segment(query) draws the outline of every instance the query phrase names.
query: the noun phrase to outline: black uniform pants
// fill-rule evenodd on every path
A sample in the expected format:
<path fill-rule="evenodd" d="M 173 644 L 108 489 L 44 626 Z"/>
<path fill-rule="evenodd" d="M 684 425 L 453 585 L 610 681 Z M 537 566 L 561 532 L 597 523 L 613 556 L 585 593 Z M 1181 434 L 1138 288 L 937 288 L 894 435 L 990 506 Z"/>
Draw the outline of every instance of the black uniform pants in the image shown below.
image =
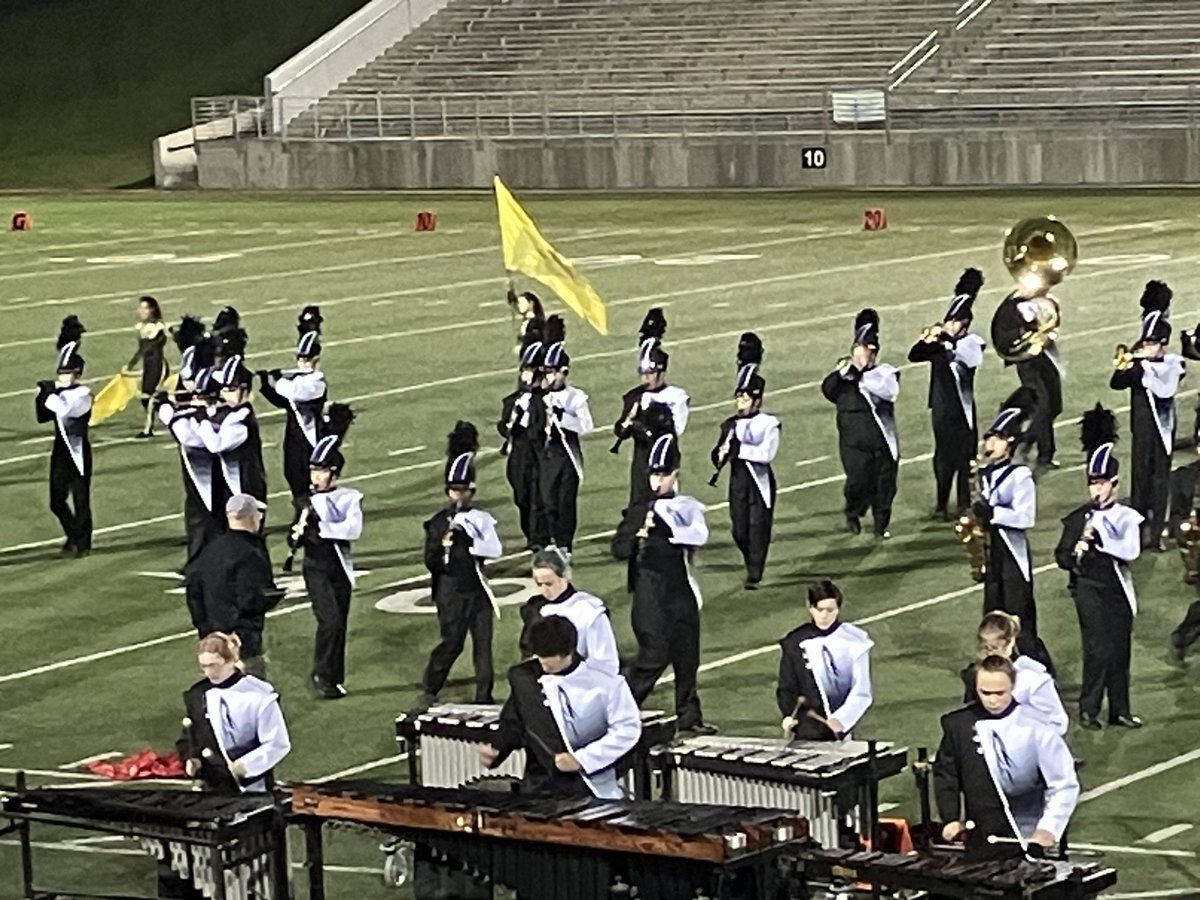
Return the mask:
<path fill-rule="evenodd" d="M 897 485 L 898 463 L 891 455 L 886 444 L 881 444 L 870 450 L 843 445 L 839 448 L 842 465 L 846 476 L 844 490 L 846 517 L 860 518 L 869 508 L 873 513 L 875 533 L 882 534 L 889 527 Z"/>
<path fill-rule="evenodd" d="M 285 434 L 283 445 L 283 472 L 290 491 L 293 511 L 290 527 L 294 527 L 307 503 L 310 495 L 310 476 L 309 461 L 311 450 L 306 440 L 294 437 L 290 430 Z"/>
<path fill-rule="evenodd" d="M 1129 687 L 1133 615 L 1124 592 L 1119 585 L 1080 579 L 1076 582 L 1074 599 L 1081 629 L 1083 665 L 1080 705 L 1080 713 L 1098 717 L 1104 697 L 1107 692 L 1109 721 L 1130 714 Z"/>
<path fill-rule="evenodd" d="M 475 703 L 493 703 L 494 674 L 492 658 L 493 624 L 494 611 L 487 596 L 480 591 L 470 592 L 448 591 L 435 599 L 441 639 L 431 653 L 422 681 L 424 693 L 435 697 L 444 686 L 454 663 L 462 652 L 468 632 L 472 641 L 472 653 L 475 678 Z"/>
<path fill-rule="evenodd" d="M 1200 600 L 1196 600 L 1190 604 L 1183 620 L 1171 635 L 1172 642 L 1177 648 L 1186 649 L 1200 637 Z"/>
<path fill-rule="evenodd" d="M 314 646 L 312 674 L 332 685 L 343 685 L 345 680 L 345 653 L 352 587 L 349 579 L 341 568 L 329 568 L 310 563 L 306 558 L 303 571 L 305 586 L 317 625 Z"/>
<path fill-rule="evenodd" d="M 529 438 L 522 437 L 512 441 L 506 466 L 506 476 L 512 490 L 513 501 L 518 508 L 520 527 L 528 545 L 539 546 L 538 539 L 542 538 L 544 543 L 541 507 L 541 498 L 538 467 L 538 460 Z"/>
<path fill-rule="evenodd" d="M 962 510 L 971 505 L 971 484 L 970 465 L 975 456 L 977 441 L 975 431 L 957 423 L 941 421 L 935 418 L 933 424 L 935 446 L 933 458 L 936 492 L 936 510 L 946 513 L 952 486 L 956 489 L 956 510 Z"/>
<path fill-rule="evenodd" d="M 539 470 L 540 506 L 542 517 L 542 527 L 548 542 L 567 550 L 571 549 L 577 526 L 577 504 L 580 480 L 574 465 L 563 452 L 549 452 L 542 457 Z"/>
<path fill-rule="evenodd" d="M 741 553 L 747 570 L 747 581 L 757 583 L 762 579 L 772 533 L 774 508 L 767 506 L 753 477 L 744 464 L 736 462 L 730 476 L 729 503 L 733 540 Z M 776 498 L 774 474 L 768 473 L 771 497 Z"/>
<path fill-rule="evenodd" d="M 211 540 L 220 533 L 214 518 L 201 499 L 189 490 L 185 495 L 184 506 L 184 521 L 187 544 L 187 562 L 195 559 L 207 544 Z"/>
<path fill-rule="evenodd" d="M 631 459 L 630 472 L 630 490 L 628 507 L 633 507 L 652 499 L 653 492 L 649 484 L 649 462 L 650 444 L 642 445 L 635 443 Z"/>
<path fill-rule="evenodd" d="M 1025 443 L 1036 448 L 1036 461 L 1046 465 L 1054 459 L 1056 451 L 1054 420 L 1061 411 L 1062 404 L 1061 377 L 1053 362 L 1042 353 L 1016 365 L 1020 384 L 1034 389 L 1036 400 L 1028 429 Z"/>
<path fill-rule="evenodd" d="M 1170 494 L 1171 458 L 1160 439 L 1159 432 L 1155 429 L 1149 433 L 1143 434 L 1135 431 L 1132 437 L 1132 464 L 1130 505 L 1145 517 L 1144 528 L 1148 530 L 1151 542 L 1157 542 L 1166 521 Z"/>
<path fill-rule="evenodd" d="M 72 460 L 52 458 L 49 479 L 49 508 L 58 520 L 70 547 L 86 551 L 91 549 L 93 525 L 90 504 L 90 465 L 84 465 L 88 475 L 80 475 Z"/>
<path fill-rule="evenodd" d="M 625 675 L 636 702 L 641 706 L 667 667 L 671 667 L 674 674 L 675 709 L 679 729 L 686 729 L 702 721 L 701 708 L 697 690 L 697 676 L 700 659 L 700 615 L 695 599 L 689 592 L 651 596 L 635 594 L 631 611 L 632 626 L 638 646 L 636 657 L 628 666 Z"/>
<path fill-rule="evenodd" d="M 985 594 L 983 614 L 998 610 L 1011 614 L 1019 618 L 1021 627 L 1017 642 L 1019 652 L 1040 662 L 1054 675 L 1055 670 L 1048 650 L 1038 633 L 1037 611 L 1032 579 L 1026 580 L 1007 545 L 994 529 L 989 535 L 989 549 L 984 584 Z M 1032 574 L 1032 559 L 1028 563 Z"/>

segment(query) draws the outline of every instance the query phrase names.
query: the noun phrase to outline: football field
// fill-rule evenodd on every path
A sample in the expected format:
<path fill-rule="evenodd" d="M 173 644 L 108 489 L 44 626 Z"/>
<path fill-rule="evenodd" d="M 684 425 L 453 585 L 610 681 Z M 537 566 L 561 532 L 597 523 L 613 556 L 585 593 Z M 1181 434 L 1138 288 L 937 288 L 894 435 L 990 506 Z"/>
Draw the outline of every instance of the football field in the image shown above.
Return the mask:
<path fill-rule="evenodd" d="M 527 195 L 518 194 L 546 236 L 588 275 L 608 304 L 610 335 L 603 337 L 551 300 L 547 311 L 566 315 L 573 382 L 588 392 L 598 429 L 586 442 L 574 582 L 608 601 L 623 651 L 633 651 L 624 568 L 607 546 L 628 490 L 628 457 L 608 454 L 622 393 L 635 384 L 637 327 L 649 306 L 665 308 L 671 381 L 690 391 L 693 414 L 683 439 L 683 489 L 708 505 L 712 538 L 696 559 L 704 600 L 700 693 L 706 715 L 728 735 L 777 736 L 776 641 L 806 618 L 804 588 L 817 576 L 837 579 L 847 595 L 845 614 L 873 636 L 875 703 L 855 735 L 935 748 L 939 716 L 957 705 L 983 601 L 950 525 L 934 522 L 927 370 L 904 361 L 921 328 L 940 319 L 962 268 L 977 265 L 988 279 L 975 308 L 980 333 L 1012 283 L 999 258 L 1004 229 L 1022 217 L 1054 213 L 1080 239 L 1080 265 L 1056 292 L 1064 309 L 1065 408 L 1057 432 L 1062 469 L 1039 476 L 1038 523 L 1032 535 L 1041 631 L 1060 669 L 1060 690 L 1074 718 L 1080 671 L 1079 630 L 1064 574 L 1052 564 L 1060 517 L 1087 498 L 1076 419 L 1098 400 L 1120 412 L 1122 464 L 1128 472 L 1127 396 L 1108 389 L 1114 344 L 1137 339 L 1141 286 L 1153 277 L 1173 285 L 1175 334 L 1200 320 L 1200 211 L 1194 194 L 1175 192 L 639 195 L 635 197 Z M 408 771 L 393 741 L 393 718 L 417 700 L 419 676 L 438 633 L 434 616 L 412 609 L 425 590 L 421 522 L 440 507 L 446 434 L 460 417 L 479 425 L 478 503 L 498 517 L 506 554 L 491 571 L 512 604 L 523 598 L 528 570 L 494 425 L 515 377 L 513 338 L 491 196 L 0 196 L 0 212 L 29 211 L 34 230 L 0 234 L 0 781 L 25 767 L 36 784 L 79 782 L 78 760 L 173 745 L 182 713 L 181 692 L 197 678 L 193 634 L 174 572 L 183 563 L 181 464 L 169 435 L 137 441 L 143 413 L 136 404 L 93 430 L 95 550 L 86 560 L 59 558 L 62 537 L 45 499 L 51 427 L 36 425 L 32 407 L 36 380 L 53 377 L 58 322 L 72 312 L 83 320 L 87 379 L 97 391 L 133 354 L 136 297 L 153 293 L 172 324 L 185 312 L 211 319 L 227 303 L 242 312 L 251 369 L 290 366 L 301 306 L 319 303 L 325 318 L 323 363 L 333 400 L 350 401 L 359 414 L 346 446 L 346 482 L 362 490 L 367 526 L 354 554 L 361 571 L 350 621 L 347 699 L 322 703 L 308 691 L 314 624 L 298 582 L 266 626 L 270 679 L 281 693 L 294 747 L 280 774 L 295 781 L 352 772 L 402 780 Z M 1116 896 L 1200 896 L 1200 660 L 1181 670 L 1166 662 L 1166 641 L 1193 596 L 1174 550 L 1141 558 L 1133 567 L 1141 605 L 1134 636 L 1132 705 L 1146 727 L 1069 733 L 1084 789 L 1070 840 L 1121 871 Z M 867 305 L 882 315 L 882 360 L 901 366 L 899 491 L 890 541 L 843 534 L 834 413 L 817 386 L 848 346 L 855 312 Z M 722 487 L 706 485 L 719 423 L 731 413 L 737 337 L 756 330 L 765 343 L 766 408 L 783 422 L 775 537 L 762 590 L 745 592 Z M 50 832 L 39 836 L 39 872 L 47 887 L 115 890 L 123 873 L 153 871 L 133 843 L 71 844 Z M 340 831 L 330 843 L 332 897 L 400 897 L 380 885 L 375 836 Z M 281 467 L 282 416 L 258 400 L 273 503 L 268 519 L 272 558 L 282 560 L 288 503 Z M 992 353 L 975 381 L 980 419 L 989 421 L 1018 380 Z M 506 605 L 495 635 L 497 670 L 517 662 L 517 606 Z M 900 815 L 918 816 L 914 783 L 907 773 L 884 783 L 881 798 Z M 0 900 L 19 897 L 20 874 L 13 842 L 0 838 Z M 468 653 L 442 697 L 463 702 L 472 696 Z M 1191 373 L 1179 398 L 1179 420 L 1190 429 L 1200 373 Z M 889 229 L 864 233 L 861 214 L 870 206 L 886 206 Z M 437 212 L 437 231 L 413 233 L 418 210 Z M 669 685 L 649 705 L 670 704 Z"/>

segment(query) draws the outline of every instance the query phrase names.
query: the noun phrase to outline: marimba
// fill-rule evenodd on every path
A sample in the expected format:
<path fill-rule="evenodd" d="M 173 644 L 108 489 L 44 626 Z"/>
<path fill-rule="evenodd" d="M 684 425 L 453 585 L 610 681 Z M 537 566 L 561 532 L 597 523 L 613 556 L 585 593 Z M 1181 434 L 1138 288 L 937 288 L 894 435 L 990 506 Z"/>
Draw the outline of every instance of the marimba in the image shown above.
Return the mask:
<path fill-rule="evenodd" d="M 794 741 L 728 736 L 689 738 L 657 751 L 667 796 L 674 801 L 762 806 L 793 810 L 808 819 L 811 838 L 825 847 L 837 847 L 843 827 L 853 828 L 857 833 L 868 833 L 874 824 L 879 780 L 899 774 L 906 766 L 907 750 L 888 743 L 869 744 L 862 741 Z"/>
<path fill-rule="evenodd" d="M 227 796 L 181 789 L 170 790 L 104 787 L 61 789 L 25 789 L 20 785 L 0 801 L 0 812 L 14 823 L 7 830 L 19 833 L 26 894 L 30 898 L 46 891 L 34 888 L 29 825 L 35 823 L 139 838 L 148 851 L 194 889 L 215 900 L 287 900 L 288 888 L 284 813 L 273 794 L 247 794 Z"/>
<path fill-rule="evenodd" d="M 292 787 L 292 819 L 309 828 L 308 848 L 318 850 L 318 859 L 307 860 L 314 900 L 324 898 L 319 855 L 320 824 L 330 821 L 364 824 L 428 847 L 492 882 L 510 887 L 529 900 L 608 900 L 615 896 L 636 896 L 644 900 L 691 900 L 699 895 L 721 900 L 740 900 L 776 896 L 785 876 L 780 858 L 804 842 L 807 830 L 806 820 L 787 811 L 663 802 L 533 798 L 525 795 L 464 788 L 449 789 L 371 782 L 334 782 Z"/>
<path fill-rule="evenodd" d="M 824 878 L 835 875 L 891 891 L 904 890 L 926 891 L 941 897 L 968 898 L 986 897 L 990 900 L 1089 900 L 1117 883 L 1117 871 L 1096 864 L 1049 860 L 1009 859 L 969 863 L 956 853 L 908 855 L 803 848 L 798 855 L 804 875 Z"/>
<path fill-rule="evenodd" d="M 486 769 L 479 760 L 475 745 L 486 741 L 499 729 L 500 705 L 436 705 L 420 715 L 402 714 L 395 719 L 396 736 L 403 752 L 407 752 L 410 782 L 430 787 L 453 787 L 468 786 L 487 779 L 519 780 L 524 773 L 525 755 L 523 750 L 514 751 L 497 769 Z M 669 743 L 675 735 L 675 718 L 659 711 L 644 710 L 642 714 L 643 733 L 636 748 L 627 756 L 623 780 L 628 796 L 648 800 L 650 792 L 649 758 L 652 748 Z"/>

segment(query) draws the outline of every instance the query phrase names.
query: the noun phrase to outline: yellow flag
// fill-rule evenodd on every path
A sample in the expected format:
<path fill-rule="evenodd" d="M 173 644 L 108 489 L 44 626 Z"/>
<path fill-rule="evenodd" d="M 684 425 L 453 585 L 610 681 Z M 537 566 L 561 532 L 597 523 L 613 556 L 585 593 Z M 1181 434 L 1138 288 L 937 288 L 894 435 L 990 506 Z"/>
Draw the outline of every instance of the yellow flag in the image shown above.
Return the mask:
<path fill-rule="evenodd" d="M 543 237 L 528 214 L 512 195 L 499 176 L 495 176 L 494 185 L 505 268 L 511 272 L 518 272 L 541 283 L 550 289 L 569 307 L 602 334 L 607 334 L 607 315 L 604 303 L 587 279 Z"/>
<path fill-rule="evenodd" d="M 117 374 L 95 396 L 89 424 L 96 425 L 125 409 L 131 400 L 140 395 L 137 375 Z"/>

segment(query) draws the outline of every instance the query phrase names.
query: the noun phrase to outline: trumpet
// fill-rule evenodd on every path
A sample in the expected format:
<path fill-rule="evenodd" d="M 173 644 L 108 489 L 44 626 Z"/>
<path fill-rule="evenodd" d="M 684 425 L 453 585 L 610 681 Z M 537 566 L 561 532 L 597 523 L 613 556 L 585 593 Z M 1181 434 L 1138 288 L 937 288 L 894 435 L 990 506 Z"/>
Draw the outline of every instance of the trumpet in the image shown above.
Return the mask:
<path fill-rule="evenodd" d="M 920 335 L 920 340 L 927 343 L 933 343 L 939 341 L 945 330 L 945 324 L 942 322 L 937 322 L 923 329 Z"/>
<path fill-rule="evenodd" d="M 1114 352 L 1114 368 L 1120 371 L 1128 370 L 1137 361 L 1147 359 L 1150 355 L 1143 348 L 1135 346 L 1132 350 L 1128 345 L 1122 343 L 1116 345 Z"/>
<path fill-rule="evenodd" d="M 1178 525 L 1177 545 L 1184 568 L 1184 582 L 1189 585 L 1200 583 L 1200 516 L 1197 511 L 1200 506 L 1200 484 L 1199 482 L 1193 498 L 1191 515 Z"/>
<path fill-rule="evenodd" d="M 835 371 L 841 371 L 847 368 L 851 363 L 852 358 L 848 355 L 844 355 L 836 360 L 835 367 Z"/>

